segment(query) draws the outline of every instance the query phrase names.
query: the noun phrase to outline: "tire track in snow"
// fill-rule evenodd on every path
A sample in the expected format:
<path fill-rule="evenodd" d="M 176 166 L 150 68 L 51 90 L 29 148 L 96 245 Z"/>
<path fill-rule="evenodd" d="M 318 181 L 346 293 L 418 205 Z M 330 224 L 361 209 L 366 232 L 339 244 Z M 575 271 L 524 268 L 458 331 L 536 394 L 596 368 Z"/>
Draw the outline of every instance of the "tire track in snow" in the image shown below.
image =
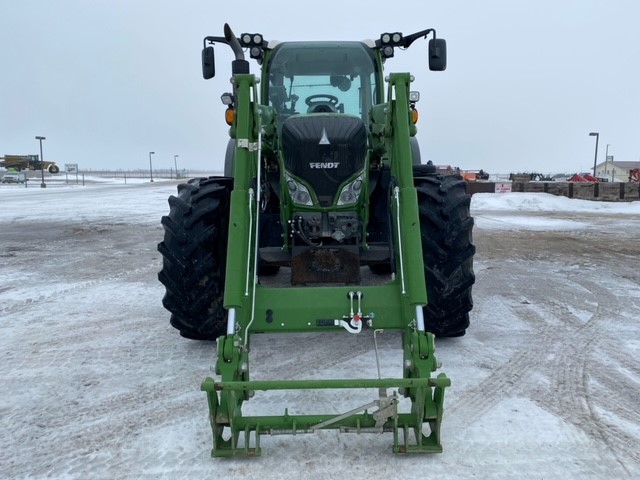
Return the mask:
<path fill-rule="evenodd" d="M 199 391 L 197 382 L 193 381 L 194 371 L 200 366 L 204 378 L 205 365 L 209 364 L 212 345 L 185 341 L 177 343 L 173 336 L 155 343 L 155 349 L 148 346 L 133 350 L 129 361 L 122 361 L 127 352 L 115 350 L 106 341 L 103 347 L 82 350 L 81 346 L 68 355 L 68 362 L 77 364 L 74 368 L 78 375 L 59 374 L 75 385 L 75 392 L 57 394 L 55 387 L 51 389 L 44 385 L 39 389 L 30 389 L 32 394 L 26 404 L 5 406 L 2 411 L 2 416 L 12 428 L 0 441 L 0 450 L 5 451 L 10 448 L 8 442 L 13 445 L 25 445 L 11 459 L 13 472 L 29 472 L 30 476 L 46 476 L 50 470 L 61 472 L 68 468 L 78 468 L 87 473 L 96 467 L 117 467 L 119 462 L 135 463 L 135 446 L 140 436 L 152 434 L 154 429 L 177 424 L 187 424 L 194 419 L 194 409 L 201 412 L 202 431 L 210 435 L 206 412 L 206 397 Z M 29 408 L 30 404 L 39 405 L 38 397 L 46 392 L 55 399 L 56 409 Z M 34 466 L 32 454 L 23 442 L 28 440 L 39 445 L 39 461 Z M 103 464 L 99 459 L 101 449 L 121 451 L 118 457 L 109 459 Z M 170 360 L 176 365 L 168 376 L 163 365 Z M 110 361 L 119 368 L 126 364 L 124 372 L 107 369 Z M 57 446 L 54 450 L 46 447 L 53 443 Z M 78 459 L 82 461 L 80 466 L 75 465 Z M 98 377 L 94 376 L 96 371 L 102 372 Z"/>
<path fill-rule="evenodd" d="M 84 243 L 89 242 L 100 249 L 109 253 L 109 260 L 114 262 L 115 266 L 122 265 L 131 266 L 132 261 L 139 264 L 140 257 L 119 257 L 123 253 L 120 248 L 114 248 L 113 243 L 119 243 L 131 238 L 135 238 L 135 245 L 139 247 L 146 244 L 155 247 L 155 243 L 161 239 L 160 228 L 138 225 L 116 224 L 111 223 L 103 224 L 98 222 L 89 224 L 80 224 L 72 223 L 64 225 L 64 235 L 50 240 L 47 245 L 50 253 L 41 258 L 39 272 L 49 272 L 53 279 L 59 272 L 65 257 L 76 259 L 76 251 L 83 251 L 87 249 Z M 104 276 L 104 268 L 108 268 L 112 265 L 106 265 L 89 273 L 96 277 L 59 289 L 54 288 L 40 295 L 34 295 L 18 300 L 7 300 L 0 308 L 0 314 L 9 314 L 23 310 L 31 305 L 50 301 L 85 289 L 147 273 L 149 270 L 162 268 L 159 260 L 154 260 L 145 265 L 124 269 Z M 23 243 L 19 245 L 22 251 L 29 251 L 40 248 L 37 244 Z M 105 242 L 110 242 L 105 247 Z"/>
<path fill-rule="evenodd" d="M 146 273 L 154 269 L 159 269 L 159 265 L 154 262 L 145 266 L 121 271 L 117 273 L 109 275 L 96 279 L 86 281 L 58 290 L 54 290 L 38 296 L 22 299 L 22 301 L 13 303 L 3 307 L 0 310 L 0 314 L 9 314 L 14 313 L 39 303 L 51 301 L 53 299 L 58 299 L 69 294 L 74 294 L 80 291 L 101 285 L 107 283 L 125 279 L 139 274 Z"/>
<path fill-rule="evenodd" d="M 613 347 L 604 342 L 601 335 L 602 321 L 620 315 L 620 308 L 617 302 L 611 300 L 611 293 L 599 285 L 584 279 L 574 279 L 575 282 L 590 292 L 589 297 L 597 303 L 596 309 L 586 324 L 569 317 L 566 339 L 562 344 L 562 348 L 557 349 L 558 354 L 551 372 L 551 389 L 557 393 L 553 395 L 544 395 L 536 398 L 536 403 L 553 412 L 570 422 L 596 440 L 603 441 L 621 466 L 629 473 L 620 453 L 640 463 L 640 453 L 637 449 L 637 441 L 623 430 L 607 422 L 598 414 L 596 407 L 612 411 L 619 415 L 628 417 L 633 422 L 640 423 L 640 415 L 634 407 L 626 404 L 617 392 L 618 388 L 614 388 L 611 395 L 606 395 L 598 399 L 600 403 L 596 406 L 590 390 L 590 378 L 596 367 L 594 352 L 599 351 L 606 355 Z"/>
<path fill-rule="evenodd" d="M 462 399 L 445 407 L 446 415 L 453 415 L 462 410 L 471 410 L 475 416 L 479 417 L 491 410 L 500 400 L 516 393 L 519 389 L 522 382 L 526 382 L 530 371 L 536 369 L 540 358 L 544 358 L 549 349 L 549 344 L 554 341 L 555 326 L 537 326 L 538 330 L 531 336 L 535 341 L 525 342 L 526 347 L 520 350 L 505 363 L 492 369 L 492 373 L 478 384 L 470 388 L 457 392 L 456 396 Z M 528 311 L 518 311 L 518 316 L 525 316 L 534 324 L 544 324 L 544 320 L 536 312 Z"/>
<path fill-rule="evenodd" d="M 506 363 L 493 370 L 491 376 L 475 387 L 457 393 L 464 399 L 446 407 L 447 415 L 454 415 L 461 410 L 470 409 L 477 417 L 487 412 L 502 398 L 522 393 L 527 384 L 529 372 L 541 366 L 540 360 L 546 358 L 549 352 L 555 352 L 551 362 L 546 364 L 543 373 L 550 374 L 551 385 L 546 393 L 534 392 L 527 394 L 538 405 L 564 419 L 586 433 L 591 438 L 599 442 L 603 441 L 622 467 L 627 469 L 618 452 L 622 453 L 640 463 L 640 454 L 636 452 L 637 445 L 635 439 L 619 428 L 606 422 L 598 415 L 590 392 L 589 383 L 590 372 L 594 367 L 592 356 L 602 344 L 600 333 L 600 321 L 617 312 L 611 310 L 610 294 L 591 282 L 573 281 L 591 293 L 590 298 L 596 297 L 597 308 L 586 323 L 567 312 L 561 316 L 567 322 L 560 326 L 549 325 L 539 313 L 529 308 L 518 309 L 517 315 L 535 328 L 527 347 L 519 352 Z M 605 403 L 601 407 L 615 412 L 633 422 L 640 423 L 640 415 L 630 406 L 621 401 L 616 393 L 606 396 Z"/>
<path fill-rule="evenodd" d="M 446 415 L 455 415 L 464 410 L 469 410 L 477 417 L 481 417 L 503 398 L 521 394 L 533 399 L 535 403 L 577 427 L 594 440 L 605 443 L 623 469 L 627 467 L 616 454 L 616 449 L 623 450 L 628 457 L 640 462 L 640 455 L 635 452 L 634 439 L 619 428 L 607 424 L 598 416 L 589 393 L 589 369 L 592 364 L 591 358 L 600 341 L 599 332 L 600 320 L 612 313 L 609 308 L 605 311 L 607 293 L 599 291 L 597 286 L 586 282 L 573 280 L 576 284 L 586 291 L 598 293 L 596 310 L 586 323 L 576 317 L 563 307 L 564 311 L 560 316 L 566 322 L 561 325 L 549 324 L 540 313 L 526 305 L 511 307 L 519 317 L 535 330 L 530 335 L 530 340 L 523 343 L 527 346 L 518 352 L 505 363 L 493 369 L 492 374 L 478 385 L 457 393 L 461 400 L 446 407 Z M 550 375 L 551 385 L 549 392 L 542 393 L 538 390 L 528 392 L 532 371 L 542 368 L 541 359 L 549 358 L 549 352 L 553 352 L 553 358 L 545 364 L 543 374 Z M 616 394 L 607 400 L 608 406 L 603 407 L 616 412 L 629 412 L 638 422 L 638 415 L 618 400 Z"/>

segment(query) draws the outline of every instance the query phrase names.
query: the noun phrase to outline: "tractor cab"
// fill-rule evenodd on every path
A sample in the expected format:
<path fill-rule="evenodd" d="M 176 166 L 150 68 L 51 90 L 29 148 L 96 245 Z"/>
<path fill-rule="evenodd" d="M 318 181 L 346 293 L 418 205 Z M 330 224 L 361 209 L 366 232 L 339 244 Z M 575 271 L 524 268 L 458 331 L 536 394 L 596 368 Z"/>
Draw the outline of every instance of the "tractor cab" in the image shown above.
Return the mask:
<path fill-rule="evenodd" d="M 263 68 L 263 96 L 276 111 L 280 125 L 291 116 L 318 113 L 338 113 L 356 116 L 365 122 L 371 106 L 382 101 L 378 96 L 381 91 L 381 79 L 374 52 L 362 42 L 287 42 L 276 45 L 269 53 Z"/>

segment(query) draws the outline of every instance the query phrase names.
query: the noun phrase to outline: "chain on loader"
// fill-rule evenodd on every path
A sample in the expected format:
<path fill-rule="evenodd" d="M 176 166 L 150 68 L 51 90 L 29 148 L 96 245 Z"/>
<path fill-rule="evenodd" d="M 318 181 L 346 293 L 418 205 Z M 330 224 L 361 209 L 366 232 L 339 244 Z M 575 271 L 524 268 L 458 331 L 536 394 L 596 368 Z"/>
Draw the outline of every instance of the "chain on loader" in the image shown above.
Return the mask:
<path fill-rule="evenodd" d="M 223 37 L 205 37 L 202 57 L 204 79 L 215 77 L 214 43 L 229 44 L 236 58 L 232 63 L 232 91 L 222 95 L 230 137 L 225 157 L 225 176 L 194 179 L 178 186 L 178 195 L 169 198 L 170 212 L 162 220 L 166 235 L 158 247 L 164 258 L 159 280 L 167 287 L 163 303 L 171 313 L 171 323 L 185 338 L 217 340 L 216 378 L 206 378 L 201 387 L 207 394 L 213 437 L 212 457 L 260 456 L 260 437 L 266 434 L 300 434 L 332 429 L 353 433 L 392 433 L 394 453 L 440 452 L 444 391 L 451 383 L 444 373 L 437 375 L 434 336 L 462 336 L 469 324 L 474 249 L 467 187 L 459 176 L 439 176 L 431 164 L 422 165 L 415 135 L 419 94 L 410 90 L 410 73 L 383 74 L 383 65 L 400 48 L 408 48 L 415 40 L 429 37 L 428 54 L 430 71 L 446 69 L 446 44 L 432 28 L 407 36 L 384 32 L 376 42 L 267 42 L 260 33 L 235 35 L 226 24 Z M 356 379 L 250 380 L 250 338 L 254 333 L 341 333 L 368 341 L 374 339 L 378 377 Z M 371 389 L 372 401 L 343 412 L 299 414 L 246 415 L 242 404 L 265 390 Z M 387 330 L 402 333 L 402 378 L 382 378 L 376 336 Z M 261 78 L 251 75 L 245 51 L 261 66 Z M 401 396 L 409 400 L 410 410 L 400 408 Z M 276 276 L 286 282 L 269 281 Z"/>

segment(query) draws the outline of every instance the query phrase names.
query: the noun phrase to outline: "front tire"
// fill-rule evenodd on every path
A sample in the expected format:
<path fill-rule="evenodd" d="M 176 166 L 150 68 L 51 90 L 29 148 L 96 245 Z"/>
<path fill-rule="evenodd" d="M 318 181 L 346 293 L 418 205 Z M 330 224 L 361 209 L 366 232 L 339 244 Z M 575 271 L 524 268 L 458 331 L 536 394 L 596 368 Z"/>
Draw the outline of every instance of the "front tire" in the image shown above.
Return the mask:
<path fill-rule="evenodd" d="M 159 244 L 158 249 L 163 256 L 163 267 L 157 277 L 166 288 L 163 304 L 171 313 L 171 325 L 180 331 L 181 335 L 187 338 L 205 340 L 213 340 L 226 332 L 225 312 L 223 304 L 230 198 L 232 179 L 211 177 L 191 180 L 187 183 L 178 185 L 178 196 L 169 197 L 170 213 L 161 219 L 165 232 L 164 241 Z"/>
<path fill-rule="evenodd" d="M 476 279 L 473 270 L 473 257 L 475 253 L 475 247 L 472 243 L 473 219 L 470 214 L 470 196 L 466 192 L 466 184 L 459 175 L 434 175 L 415 178 L 415 184 L 418 195 L 423 254 L 428 303 L 423 309 L 426 329 L 439 337 L 455 337 L 464 335 L 469 324 L 469 313 L 473 305 L 471 288 Z"/>

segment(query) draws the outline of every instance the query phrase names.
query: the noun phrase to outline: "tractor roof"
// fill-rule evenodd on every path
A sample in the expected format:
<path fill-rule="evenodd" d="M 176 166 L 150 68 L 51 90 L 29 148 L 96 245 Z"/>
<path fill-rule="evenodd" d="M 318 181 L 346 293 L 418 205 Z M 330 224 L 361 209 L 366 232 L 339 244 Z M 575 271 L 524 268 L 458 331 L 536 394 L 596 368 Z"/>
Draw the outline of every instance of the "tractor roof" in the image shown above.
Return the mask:
<path fill-rule="evenodd" d="M 273 49 L 269 68 L 271 72 L 276 72 L 288 76 L 295 74 L 304 75 L 324 74 L 328 73 L 335 74 L 346 74 L 373 73 L 376 64 L 374 54 L 370 47 L 363 42 L 347 41 L 314 41 L 312 42 L 286 42 L 278 43 Z"/>

